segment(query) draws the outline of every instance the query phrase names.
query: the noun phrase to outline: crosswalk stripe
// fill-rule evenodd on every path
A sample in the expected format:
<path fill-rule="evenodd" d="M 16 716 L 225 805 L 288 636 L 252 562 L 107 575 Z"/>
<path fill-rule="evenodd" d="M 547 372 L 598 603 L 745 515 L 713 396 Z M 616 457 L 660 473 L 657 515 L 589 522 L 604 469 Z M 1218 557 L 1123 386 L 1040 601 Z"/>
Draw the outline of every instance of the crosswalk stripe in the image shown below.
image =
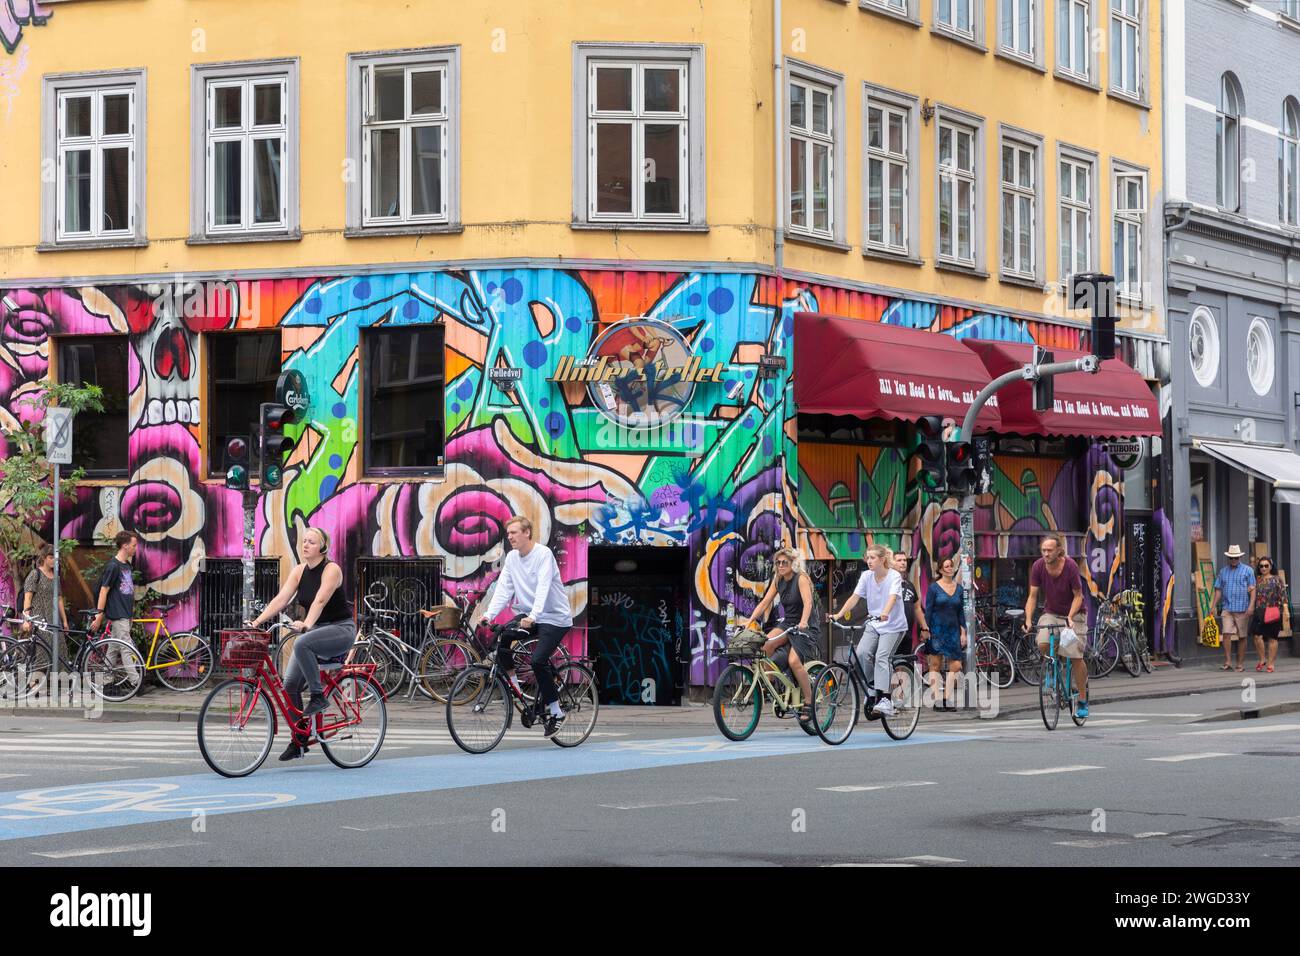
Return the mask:
<path fill-rule="evenodd" d="M 27 745 L 0 744 L 0 752 L 7 753 L 31 753 L 72 754 L 89 752 L 95 754 L 146 755 L 150 754 L 175 755 L 177 751 L 173 748 L 139 748 L 135 749 L 125 748 L 88 747 L 72 748 L 33 744 Z"/>
<path fill-rule="evenodd" d="M 1173 763 L 1204 759 L 1232 756 L 1235 754 L 1219 752 L 1205 752 L 1201 753 L 1182 754 L 1161 757 L 1147 758 L 1147 760 L 1155 762 L 1169 762 Z"/>
<path fill-rule="evenodd" d="M 1073 765 L 1069 766 L 1017 771 L 1000 771 L 1001 774 L 1028 776 L 1103 769 L 1103 767 L 1092 765 Z"/>
<path fill-rule="evenodd" d="M 876 785 L 847 785 L 817 788 L 820 790 L 834 792 L 860 792 L 937 785 L 936 782 L 924 781 L 902 781 L 898 782 L 883 783 Z"/>

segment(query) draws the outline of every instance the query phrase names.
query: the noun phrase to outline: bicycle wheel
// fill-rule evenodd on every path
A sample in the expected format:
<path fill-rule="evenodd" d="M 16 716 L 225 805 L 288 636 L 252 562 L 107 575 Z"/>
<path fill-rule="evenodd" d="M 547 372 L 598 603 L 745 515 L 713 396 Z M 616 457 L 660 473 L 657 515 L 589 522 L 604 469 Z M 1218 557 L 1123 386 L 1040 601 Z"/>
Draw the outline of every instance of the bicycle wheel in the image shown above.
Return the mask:
<path fill-rule="evenodd" d="M 212 770 L 225 777 L 241 777 L 250 774 L 260 767 L 270 752 L 274 736 L 275 722 L 272 706 L 266 694 L 253 681 L 237 678 L 224 681 L 213 688 L 202 705 L 197 722 L 198 745 L 204 760 Z"/>
<path fill-rule="evenodd" d="M 1005 689 L 1013 683 L 1016 675 L 1015 664 L 1011 651 L 998 639 L 990 634 L 978 638 L 976 642 L 976 668 L 979 679 L 999 689 Z"/>
<path fill-rule="evenodd" d="M 6 647 L 0 658 L 0 690 L 7 699 L 18 700 L 47 685 L 52 666 L 52 653 L 41 638 L 26 638 L 7 642 Z"/>
<path fill-rule="evenodd" d="M 440 703 L 446 703 L 457 676 L 469 666 L 479 662 L 477 652 L 468 644 L 460 640 L 444 638 L 436 638 L 424 643 L 417 664 L 417 675 L 416 686 L 421 694 Z M 475 687 L 467 687 L 467 698 L 477 692 Z"/>
<path fill-rule="evenodd" d="M 374 664 L 373 678 L 383 691 L 386 697 L 390 697 L 397 693 L 404 681 L 406 673 L 393 655 L 393 651 L 381 641 L 373 638 L 366 640 L 359 640 L 354 643 L 353 649 L 356 653 L 351 656 L 351 663 Z"/>
<path fill-rule="evenodd" d="M 717 726 L 724 736 L 733 741 L 743 741 L 752 735 L 758 724 L 764 702 L 763 689 L 757 681 L 752 665 L 732 664 L 727 667 L 720 676 L 713 694 L 713 709 Z"/>
<path fill-rule="evenodd" d="M 1013 652 L 1016 675 L 1031 687 L 1040 684 L 1043 658 L 1039 651 L 1033 634 L 1025 634 L 1021 633 L 1016 639 Z"/>
<path fill-rule="evenodd" d="M 828 745 L 838 745 L 849 739 L 856 725 L 860 711 L 860 692 L 847 667 L 833 663 L 822 670 L 813 686 L 813 727 L 816 734 Z"/>
<path fill-rule="evenodd" d="M 599 706 L 594 674 L 583 665 L 571 661 L 557 666 L 556 675 L 560 706 L 565 715 L 565 719 L 551 738 L 552 742 L 561 747 L 575 747 L 584 742 L 593 730 L 598 716 Z"/>
<path fill-rule="evenodd" d="M 1045 727 L 1050 731 L 1056 728 L 1059 718 L 1060 704 L 1059 687 L 1060 677 L 1059 668 L 1055 659 L 1044 663 L 1042 674 L 1043 678 L 1039 686 L 1039 692 L 1040 710 Z"/>
<path fill-rule="evenodd" d="M 159 682 L 170 689 L 183 692 L 197 690 L 211 678 L 213 671 L 213 657 L 211 647 L 207 639 L 191 633 L 172 634 L 171 643 L 161 645 L 155 654 L 154 661 Z"/>
<path fill-rule="evenodd" d="M 1120 655 L 1118 638 L 1114 629 L 1108 628 L 1094 635 L 1090 643 L 1091 654 L 1089 658 L 1089 677 L 1093 679 L 1105 677 L 1111 673 L 1117 665 Z"/>
<path fill-rule="evenodd" d="M 1126 627 L 1120 642 L 1121 651 L 1120 660 L 1125 670 L 1134 678 L 1139 677 L 1141 666 L 1139 654 L 1133 629 Z"/>
<path fill-rule="evenodd" d="M 1140 628 L 1135 628 L 1137 636 L 1138 657 L 1142 668 L 1146 673 L 1152 673 L 1153 667 L 1150 648 L 1144 631 Z"/>
<path fill-rule="evenodd" d="M 886 733 L 895 740 L 907 739 L 916 730 L 923 704 L 923 688 L 920 677 L 910 667 L 896 666 L 891 682 L 891 698 L 897 713 L 893 716 L 882 716 L 881 721 Z"/>
<path fill-rule="evenodd" d="M 134 644 L 112 639 L 101 639 L 92 644 L 87 644 L 83 649 L 80 669 L 84 680 L 105 700 L 111 702 L 122 702 L 130 699 L 138 693 L 143 683 L 145 672 L 144 659 Z"/>
<path fill-rule="evenodd" d="M 475 665 L 466 669 L 456 678 L 446 705 L 448 728 L 453 739 L 459 747 L 469 753 L 479 754 L 488 752 L 498 745 L 512 722 L 513 703 L 504 678 L 499 675 L 492 676 L 491 668 L 485 665 Z M 472 682 L 479 686 L 480 690 L 458 707 L 453 703 L 466 693 L 465 686 Z"/>
<path fill-rule="evenodd" d="M 348 724 L 329 732 L 320 738 L 321 747 L 327 758 L 338 767 L 346 769 L 359 768 L 369 763 L 380 751 L 386 734 L 387 718 L 384 690 L 371 678 L 356 674 L 343 676 L 329 696 L 329 705 L 323 715 L 321 723 L 328 725 L 348 720 Z"/>

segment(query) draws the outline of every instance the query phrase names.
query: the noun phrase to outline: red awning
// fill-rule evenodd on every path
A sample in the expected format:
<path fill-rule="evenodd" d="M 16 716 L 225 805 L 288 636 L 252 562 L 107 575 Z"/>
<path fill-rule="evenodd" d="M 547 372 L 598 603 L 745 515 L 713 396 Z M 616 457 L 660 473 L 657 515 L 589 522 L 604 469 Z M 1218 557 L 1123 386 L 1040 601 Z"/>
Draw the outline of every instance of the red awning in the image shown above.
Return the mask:
<path fill-rule="evenodd" d="M 978 358 L 949 335 L 818 313 L 795 313 L 794 395 L 799 412 L 912 421 L 927 415 L 944 415 L 960 423 L 976 394 L 991 380 Z M 998 431 L 1000 422 L 996 406 L 985 405 L 976 423 L 979 431 Z"/>
<path fill-rule="evenodd" d="M 1118 359 L 1103 361 L 1098 373 L 1072 372 L 1057 376 L 1054 385 L 1054 411 L 1034 412 L 1031 382 L 1017 381 L 998 391 L 1001 432 L 1030 435 L 1081 436 L 1097 438 L 1160 435 L 1162 430 L 1158 402 L 1143 378 L 1133 369 Z M 1028 344 L 966 339 L 961 342 L 979 357 L 991 379 L 1032 362 L 1033 346 Z M 1052 347 L 1054 361 L 1059 362 L 1080 358 L 1088 353 Z"/>

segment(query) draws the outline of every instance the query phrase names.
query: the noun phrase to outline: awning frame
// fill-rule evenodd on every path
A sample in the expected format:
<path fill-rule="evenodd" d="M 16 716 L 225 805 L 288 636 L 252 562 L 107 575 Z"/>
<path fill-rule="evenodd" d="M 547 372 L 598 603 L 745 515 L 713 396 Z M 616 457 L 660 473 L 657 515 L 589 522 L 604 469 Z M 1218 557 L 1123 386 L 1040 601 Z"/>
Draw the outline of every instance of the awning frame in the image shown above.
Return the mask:
<path fill-rule="evenodd" d="M 1289 453 L 1300 465 L 1300 456 L 1290 449 L 1278 446 L 1266 446 L 1193 439 L 1193 448 L 1252 477 L 1267 483 L 1276 491 L 1293 491 L 1300 497 L 1300 479 L 1294 480 L 1273 476 L 1252 467 L 1221 450 L 1219 446 Z"/>

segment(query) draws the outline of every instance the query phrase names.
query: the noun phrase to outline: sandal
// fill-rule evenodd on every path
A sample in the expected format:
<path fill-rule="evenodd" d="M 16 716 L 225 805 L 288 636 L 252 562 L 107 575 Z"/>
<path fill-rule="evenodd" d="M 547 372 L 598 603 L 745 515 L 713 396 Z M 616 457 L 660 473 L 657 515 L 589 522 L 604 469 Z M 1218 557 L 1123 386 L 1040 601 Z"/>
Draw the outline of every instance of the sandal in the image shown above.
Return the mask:
<path fill-rule="evenodd" d="M 1230 671 L 1233 667 L 1229 664 L 1225 664 L 1218 668 L 1222 671 Z"/>
<path fill-rule="evenodd" d="M 1261 662 L 1256 665 L 1255 671 L 1258 672 L 1263 671 L 1267 665 L 1263 662 Z"/>
<path fill-rule="evenodd" d="M 1243 672 L 1244 670 L 1244 666 L 1237 666 L 1236 669 L 1237 672 Z"/>
<path fill-rule="evenodd" d="M 1274 672 L 1274 665 L 1270 663 L 1266 665 L 1266 670 L 1269 674 Z"/>
<path fill-rule="evenodd" d="M 797 721 L 804 723 L 811 722 L 813 718 L 811 705 L 804 704 L 798 709 Z"/>

